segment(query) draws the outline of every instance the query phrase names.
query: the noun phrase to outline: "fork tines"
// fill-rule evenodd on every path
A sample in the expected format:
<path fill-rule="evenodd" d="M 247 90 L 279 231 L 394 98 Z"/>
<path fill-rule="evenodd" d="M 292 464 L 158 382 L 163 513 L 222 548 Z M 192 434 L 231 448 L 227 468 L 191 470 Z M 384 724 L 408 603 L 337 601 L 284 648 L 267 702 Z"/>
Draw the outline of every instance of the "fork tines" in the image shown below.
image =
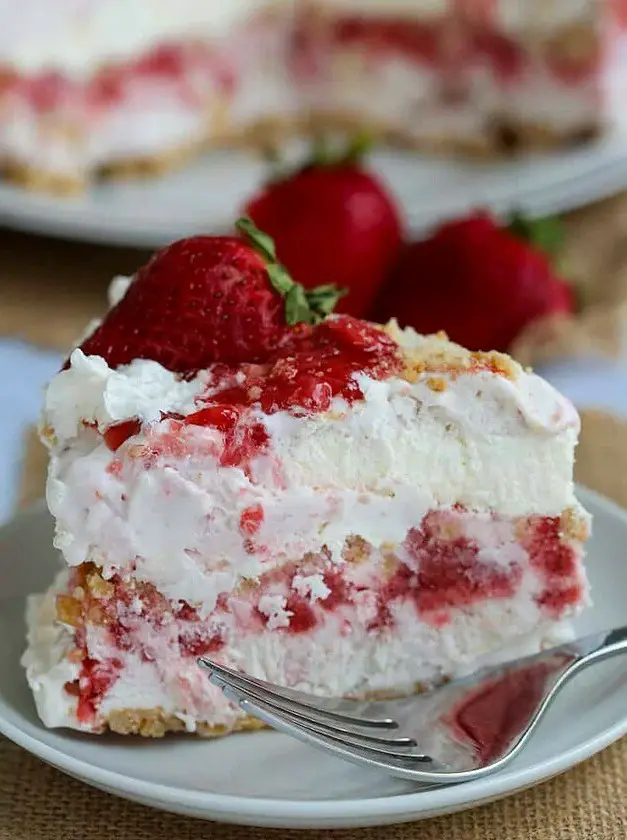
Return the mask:
<path fill-rule="evenodd" d="M 415 739 L 392 735 L 398 725 L 396 721 L 388 717 L 358 716 L 344 711 L 345 701 L 322 698 L 316 698 L 316 705 L 312 703 L 309 696 L 293 690 L 281 688 L 234 671 L 203 657 L 198 663 L 209 671 L 211 682 L 222 690 L 226 697 L 247 712 L 261 719 L 272 727 L 305 737 L 309 742 L 347 754 L 358 754 L 362 759 L 370 757 L 375 761 L 383 758 L 425 762 L 431 759 L 417 751 L 418 746 Z M 367 703 L 351 703 L 357 710 L 368 707 Z"/>

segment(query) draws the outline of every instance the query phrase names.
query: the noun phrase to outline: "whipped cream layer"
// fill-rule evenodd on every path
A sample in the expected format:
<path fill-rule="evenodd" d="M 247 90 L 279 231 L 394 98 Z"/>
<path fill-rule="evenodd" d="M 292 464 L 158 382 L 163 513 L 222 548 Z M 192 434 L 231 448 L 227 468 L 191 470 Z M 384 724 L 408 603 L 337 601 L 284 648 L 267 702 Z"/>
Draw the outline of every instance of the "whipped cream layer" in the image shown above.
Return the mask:
<path fill-rule="evenodd" d="M 231 667 L 273 683 L 327 696 L 363 696 L 382 691 L 408 694 L 445 676 L 462 676 L 485 664 L 530 654 L 572 638 L 569 618 L 582 607 L 586 597 L 582 587 L 579 601 L 552 616 L 537 601 L 543 585 L 521 547 L 512 542 L 497 566 L 493 567 L 489 544 L 507 537 L 512 524 L 468 519 L 465 528 L 483 546 L 477 560 L 508 575 L 515 564 L 522 570 L 522 580 L 511 598 L 490 597 L 489 584 L 477 603 L 420 617 L 411 597 L 388 601 L 393 627 L 376 627 L 383 603 L 375 587 L 383 582 L 380 556 L 343 567 L 346 582 L 329 590 L 318 575 L 297 575 L 290 581 L 262 581 L 259 593 L 247 587 L 227 598 L 228 607 L 201 625 L 165 614 L 158 622 L 143 597 L 117 597 L 112 615 L 106 606 L 108 621 L 98 624 L 88 618 L 81 630 L 82 655 L 101 669 L 97 684 L 90 684 L 89 671 L 80 665 L 74 628 L 55 621 L 55 598 L 64 592 L 70 597 L 77 590 L 65 571 L 46 595 L 30 598 L 28 616 L 29 646 L 23 660 L 40 716 L 47 726 L 100 731 L 107 724 L 116 730 L 116 720 L 133 719 L 143 710 L 157 710 L 164 718 L 178 718 L 190 733 L 201 723 L 232 730 L 244 716 L 206 678 L 196 665 L 196 657 L 204 652 L 201 639 L 221 638 L 218 646 L 210 642 L 211 655 Z M 294 592 L 300 607 L 312 619 L 309 629 L 292 627 Z M 583 583 L 581 567 L 574 566 L 574 580 Z M 99 612 L 85 603 L 82 611 L 88 616 Z M 81 687 L 79 693 L 68 690 L 73 684 Z M 257 604 L 251 611 L 251 595 Z"/>
<path fill-rule="evenodd" d="M 26 73 L 52 69 L 77 77 L 85 76 L 104 63 L 126 59 L 145 51 L 160 43 L 189 38 L 197 39 L 219 37 L 229 32 L 231 27 L 272 6 L 282 5 L 289 7 L 294 0 L 143 0 L 65 0 L 61 3 L 52 3 L 48 0 L 24 0 L 16 11 L 14 0 L 0 0 L 0 63 Z"/>
<path fill-rule="evenodd" d="M 26 619 L 28 647 L 22 657 L 21 663 L 26 670 L 27 680 L 32 691 L 38 713 L 43 723 L 49 727 L 64 727 L 81 728 L 76 716 L 77 701 L 64 690 L 65 685 L 78 678 L 81 664 L 69 657 L 75 646 L 73 634 L 70 629 L 57 622 L 56 598 L 67 590 L 68 570 L 58 572 L 53 584 L 45 594 L 30 596 L 27 601 Z"/>
<path fill-rule="evenodd" d="M 350 404 L 337 397 L 328 412 L 312 414 L 277 411 L 269 415 L 252 405 L 250 418 L 267 433 L 268 445 L 245 464 L 222 465 L 225 442 L 219 429 L 160 416 L 170 413 L 187 418 L 211 392 L 206 371 L 189 381 L 181 380 L 152 361 L 136 361 L 113 372 L 99 357 L 86 357 L 78 350 L 73 353 L 69 369 L 58 374 L 48 388 L 43 424 L 52 450 L 46 498 L 57 523 L 56 544 L 72 567 L 93 559 L 109 577 L 122 570 L 152 584 L 169 599 L 193 602 L 205 615 L 212 610 L 220 594 L 279 565 L 311 553 L 326 552 L 333 563 L 343 563 L 347 541 L 356 534 L 375 547 L 400 546 L 429 510 L 457 506 L 520 518 L 533 514 L 558 516 L 568 507 L 584 518 L 574 495 L 571 466 L 580 423 L 572 406 L 541 379 L 511 363 L 512 377 L 489 371 L 420 373 L 407 379 L 396 375 L 379 381 L 358 373 L 355 377 L 364 397 Z M 453 344 L 389 327 L 406 354 L 460 351 Z M 114 452 L 102 436 L 111 425 L 138 418 L 143 425 Z M 247 523 L 252 511 L 256 518 L 253 541 Z"/>

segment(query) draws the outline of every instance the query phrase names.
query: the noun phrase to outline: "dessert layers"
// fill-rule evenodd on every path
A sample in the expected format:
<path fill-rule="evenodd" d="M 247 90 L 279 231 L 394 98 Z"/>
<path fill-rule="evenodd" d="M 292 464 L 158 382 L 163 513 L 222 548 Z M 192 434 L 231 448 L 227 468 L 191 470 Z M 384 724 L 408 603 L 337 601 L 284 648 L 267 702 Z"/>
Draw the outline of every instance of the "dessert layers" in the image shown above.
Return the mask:
<path fill-rule="evenodd" d="M 310 48 L 322 72 L 312 80 L 314 110 L 349 121 L 370 120 L 383 134 L 411 145 L 460 148 L 481 152 L 510 151 L 525 147 L 583 139 L 621 118 L 622 110 L 617 103 L 625 92 L 624 25 L 612 4 L 591 2 L 565 3 L 520 2 L 509 0 L 480 3 L 458 1 L 417 4 L 380 5 L 321 0 L 317 26 L 310 27 Z"/>
<path fill-rule="evenodd" d="M 582 557 L 589 520 L 573 495 L 572 464 L 579 423 L 574 409 L 545 382 L 500 354 L 470 353 L 438 336 L 424 337 L 391 324 L 384 328 L 344 316 L 333 316 L 310 330 L 298 331 L 264 364 L 213 365 L 185 378 L 142 359 L 112 371 L 102 358 L 74 351 L 68 367 L 48 386 L 43 431 L 52 453 L 47 499 L 57 524 L 56 542 L 69 566 L 48 594 L 31 600 L 26 667 L 42 719 L 49 725 L 158 735 L 171 728 L 218 735 L 250 724 L 201 674 L 195 659 L 204 653 L 271 682 L 332 696 L 368 696 L 382 692 L 405 693 L 519 652 L 534 652 L 570 634 L 569 620 L 588 602 Z"/>
<path fill-rule="evenodd" d="M 0 155 L 10 173 L 36 186 L 79 187 L 92 173 L 158 170 L 207 144 L 280 142 L 288 134 L 343 128 L 369 130 L 387 140 L 417 147 L 492 152 L 582 139 L 620 120 L 625 90 L 625 21 L 619 4 L 581 0 L 577 2 L 430 0 L 412 3 L 339 0 L 239 0 L 230 4 L 189 0 L 175 7 L 160 0 L 139 0 L 130 7 L 122 3 L 82 2 L 51 4 L 28 0 L 18 13 L 6 11 L 7 25 L 0 36 Z"/>
<path fill-rule="evenodd" d="M 228 34 L 231 29 L 272 5 L 289 6 L 290 0 L 233 0 L 227 3 L 198 0 L 180 0 L 176 4 L 163 0 L 141 0 L 130 5 L 122 0 L 57 0 L 53 3 L 42 0 L 25 0 L 20 5 L 21 13 L 17 14 L 12 0 L 1 0 L 0 9 L 4 25 L 0 34 L 0 62 L 24 73 L 36 73 L 53 69 L 72 79 L 87 79 L 104 65 L 126 62 L 167 42 L 191 40 Z"/>
<path fill-rule="evenodd" d="M 288 0 L 241 0 L 227 4 L 190 0 L 174 5 L 156 0 L 143 0 L 134 4 L 88 2 L 70 3 L 61 8 L 32 0 L 23 8 L 24 16 L 6 12 L 11 23 L 0 37 L 0 155 L 9 174 L 28 185 L 70 190 L 81 187 L 90 175 L 161 171 L 209 144 L 265 138 L 266 122 L 282 131 L 284 121 L 293 119 L 296 105 L 290 75 L 294 4 Z"/>

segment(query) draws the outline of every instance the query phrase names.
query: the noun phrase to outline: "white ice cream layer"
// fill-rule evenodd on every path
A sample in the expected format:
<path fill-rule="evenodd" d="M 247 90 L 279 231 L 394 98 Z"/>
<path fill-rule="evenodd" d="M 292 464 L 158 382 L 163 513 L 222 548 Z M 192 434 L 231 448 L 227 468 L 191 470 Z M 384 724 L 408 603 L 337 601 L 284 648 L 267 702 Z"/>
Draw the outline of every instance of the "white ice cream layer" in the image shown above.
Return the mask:
<path fill-rule="evenodd" d="M 269 627 L 265 633 L 236 635 L 220 655 L 223 662 L 257 678 L 322 695 L 337 696 L 382 691 L 413 692 L 417 684 L 427 684 L 443 675 L 462 676 L 489 662 L 494 663 L 537 652 L 573 637 L 568 620 L 555 622 L 543 617 L 529 593 L 522 589 L 514 599 L 489 601 L 467 610 L 456 610 L 449 625 L 441 628 L 419 620 L 411 603 L 399 604 L 394 615 L 398 625 L 394 633 L 378 634 L 354 627 L 350 634 L 342 633 L 335 620 L 309 634 L 285 634 Z M 208 680 L 192 659 L 173 656 L 166 627 L 156 631 L 147 623 L 144 638 L 155 659 L 146 662 L 139 654 L 112 647 L 109 637 L 99 627 L 90 627 L 86 637 L 90 656 L 103 661 L 115 659 L 123 664 L 120 675 L 103 697 L 96 725 L 118 710 L 158 710 L 183 720 L 188 731 L 194 731 L 198 722 L 231 727 L 241 715 Z M 29 647 L 23 659 L 41 718 L 47 726 L 81 728 L 75 716 L 75 700 L 64 692 L 64 683 L 77 677 L 77 667 L 66 662 L 64 643 L 42 644 L 40 640 L 71 638 L 68 632 L 54 623 L 54 590 L 33 600 L 28 616 Z"/>
<path fill-rule="evenodd" d="M 47 388 L 43 422 L 52 428 L 59 443 L 64 443 L 77 437 L 84 423 L 95 423 L 101 431 L 111 425 L 136 416 L 146 423 L 158 420 L 162 412 L 173 412 L 185 415 L 194 411 L 196 396 L 206 389 L 207 378 L 202 373 L 190 381 L 184 381 L 158 363 L 150 360 L 135 360 L 129 365 L 113 371 L 100 356 L 86 356 L 79 348 L 71 354 L 70 367 L 56 375 Z M 117 295 L 123 288 L 119 285 L 112 294 Z"/>
<path fill-rule="evenodd" d="M 572 482 L 573 456 L 579 420 L 573 407 L 537 376 L 521 371 L 516 380 L 486 372 L 445 377 L 447 388 L 433 391 L 424 375 L 412 384 L 396 377 L 380 382 L 358 375 L 364 399 L 349 406 L 338 399 L 329 413 L 297 417 L 285 412 L 256 416 L 271 436 L 268 451 L 252 461 L 249 468 L 220 466 L 222 434 L 211 427 L 188 426 L 172 429 L 169 421 L 155 422 L 113 454 L 88 424 L 106 425 L 136 416 L 154 422 L 162 410 L 186 414 L 194 410 L 194 398 L 203 388 L 202 378 L 183 383 L 155 363 L 138 361 L 112 372 L 103 360 L 74 351 L 70 369 L 59 374 L 49 387 L 44 417 L 58 441 L 53 448 L 47 491 L 49 507 L 58 522 L 56 544 L 71 566 L 90 558 L 103 565 L 105 577 L 132 567 L 134 576 L 153 584 L 170 599 L 190 601 L 206 612 L 212 609 L 218 595 L 272 567 L 327 548 L 334 562 L 340 562 L 347 540 L 357 534 L 376 547 L 401 544 L 429 509 L 461 504 L 476 510 L 494 510 L 503 516 L 558 515 L 567 507 L 578 509 Z M 260 505 L 264 515 L 253 549 L 239 525 L 243 511 Z M 185 454 L 167 454 L 161 443 L 175 437 Z M 407 331 L 401 340 L 413 345 L 425 340 Z M 161 454 L 146 461 L 145 455 L 156 448 Z"/>

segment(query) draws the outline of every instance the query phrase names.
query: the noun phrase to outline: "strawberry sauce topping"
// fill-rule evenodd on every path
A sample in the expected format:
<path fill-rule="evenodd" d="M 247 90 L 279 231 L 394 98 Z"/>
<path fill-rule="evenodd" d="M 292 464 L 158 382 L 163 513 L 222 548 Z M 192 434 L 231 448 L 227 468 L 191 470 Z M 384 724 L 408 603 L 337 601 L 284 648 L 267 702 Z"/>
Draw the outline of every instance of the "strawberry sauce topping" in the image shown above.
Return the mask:
<path fill-rule="evenodd" d="M 219 456 L 220 465 L 224 467 L 235 467 L 245 465 L 253 458 L 265 452 L 269 441 L 269 436 L 264 426 L 260 423 L 252 421 L 239 407 L 213 405 L 185 418 L 184 425 L 197 426 L 209 426 L 217 429 L 223 433 L 224 439 L 224 446 Z"/>
<path fill-rule="evenodd" d="M 528 553 L 531 564 L 542 580 L 544 587 L 537 599 L 538 603 L 553 617 L 559 617 L 569 607 L 579 602 L 583 596 L 583 588 L 578 576 L 578 557 L 576 547 L 561 537 L 561 523 L 558 517 L 537 517 L 530 517 L 525 534 L 521 542 Z"/>
<path fill-rule="evenodd" d="M 266 415 L 286 410 L 296 415 L 328 411 L 333 398 L 342 396 L 349 404 L 364 397 L 355 378 L 356 374 L 363 373 L 374 379 L 382 379 L 398 372 L 402 366 L 397 345 L 392 338 L 372 324 L 346 316 L 336 316 L 311 329 L 304 328 L 295 332 L 291 340 L 283 345 L 266 365 L 242 366 L 239 372 L 245 376 L 244 382 L 210 396 L 211 403 L 237 409 L 258 406 Z M 197 425 L 217 425 L 212 409 L 205 409 L 186 418 L 186 422 Z M 230 421 L 225 411 L 218 422 L 228 425 Z"/>
<path fill-rule="evenodd" d="M 203 407 L 180 422 L 187 426 L 208 426 L 219 430 L 224 435 L 224 448 L 220 456 L 220 465 L 230 467 L 245 465 L 254 457 L 266 451 L 269 439 L 266 429 L 254 416 L 252 408 L 270 415 L 280 411 L 286 411 L 296 416 L 328 411 L 333 399 L 339 396 L 350 404 L 364 397 L 355 376 L 359 372 L 375 379 L 382 379 L 400 371 L 401 362 L 396 343 L 376 326 L 347 316 L 336 316 L 312 328 L 305 327 L 295 330 L 291 340 L 284 343 L 268 363 L 253 365 L 243 365 L 226 373 L 221 386 L 209 396 L 198 398 Z"/>
<path fill-rule="evenodd" d="M 298 415 L 327 411 L 336 396 L 351 403 L 363 396 L 354 375 L 360 372 L 378 380 L 398 372 L 402 365 L 397 343 L 377 326 L 346 315 L 329 317 L 344 291 L 328 284 L 307 289 L 293 280 L 277 259 L 274 241 L 245 217 L 236 222 L 239 236 L 221 237 L 200 236 L 181 240 L 158 252 L 135 276 L 125 295 L 81 345 L 83 354 L 101 356 L 114 369 L 141 359 L 151 359 L 184 379 L 204 371 L 210 383 L 204 396 L 197 397 L 198 410 L 186 416 L 161 414 L 170 423 L 150 436 L 146 446 L 139 447 L 148 467 L 157 456 L 178 453 L 184 458 L 187 436 L 181 435 L 184 426 L 208 426 L 220 431 L 224 440 L 219 462 L 225 467 L 243 466 L 267 449 L 268 435 L 257 413 L 272 414 L 282 410 Z M 139 422 L 134 418 L 107 428 L 104 435 L 107 446 L 114 452 L 139 431 Z"/>
<path fill-rule="evenodd" d="M 104 433 L 104 442 L 111 451 L 115 452 L 131 437 L 139 433 L 141 429 L 141 424 L 139 420 L 133 419 L 112 425 L 107 428 Z"/>
<path fill-rule="evenodd" d="M 314 327 L 302 326 L 294 331 L 290 340 L 283 343 L 268 362 L 261 364 L 245 364 L 234 367 L 218 364 L 210 367 L 212 384 L 209 395 L 198 397 L 199 410 L 183 418 L 177 415 L 162 415 L 169 422 L 148 435 L 140 449 L 147 469 L 160 457 L 183 458 L 192 451 L 197 452 L 198 442 L 191 443 L 181 434 L 186 427 L 212 427 L 222 434 L 222 447 L 212 449 L 208 441 L 205 454 L 214 454 L 222 467 L 243 467 L 246 471 L 251 460 L 268 450 L 269 434 L 255 413 L 259 411 L 269 415 L 283 410 L 297 416 L 328 411 L 334 398 L 340 397 L 350 404 L 364 397 L 355 376 L 360 373 L 374 379 L 383 379 L 399 372 L 402 365 L 396 342 L 375 325 L 347 316 L 335 316 Z M 141 424 L 134 419 L 112 425 L 104 431 L 104 442 L 114 453 L 130 438 L 140 432 Z M 116 459 L 109 471 L 114 473 L 123 467 Z"/>
<path fill-rule="evenodd" d="M 80 723 L 89 724 L 92 720 L 103 697 L 117 679 L 122 666 L 120 662 L 116 660 L 102 662 L 89 658 L 84 658 L 81 664 L 81 670 L 78 681 L 78 694 L 77 717 Z"/>

